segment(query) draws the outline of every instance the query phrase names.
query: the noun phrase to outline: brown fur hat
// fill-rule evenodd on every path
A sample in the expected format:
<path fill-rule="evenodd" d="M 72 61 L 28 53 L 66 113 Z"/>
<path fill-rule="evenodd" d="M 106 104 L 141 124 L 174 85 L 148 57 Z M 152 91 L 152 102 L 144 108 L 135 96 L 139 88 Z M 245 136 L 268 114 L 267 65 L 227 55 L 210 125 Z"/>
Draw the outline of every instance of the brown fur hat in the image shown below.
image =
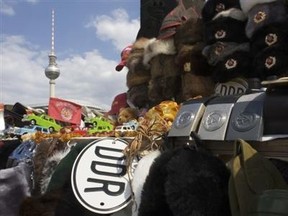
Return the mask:
<path fill-rule="evenodd" d="M 195 98 L 202 97 L 207 97 L 213 95 L 214 93 L 215 84 L 212 79 L 211 76 L 205 76 L 197 75 L 192 72 L 187 72 L 182 74 L 182 97 L 184 101 Z"/>
<path fill-rule="evenodd" d="M 132 49 L 127 60 L 127 66 L 129 70 L 126 77 L 126 84 L 128 88 L 129 89 L 135 86 L 144 84 L 149 82 L 151 76 L 149 67 L 148 67 L 143 64 L 144 52 L 146 46 L 150 43 L 156 39 L 149 39 L 142 37 L 135 41 L 133 45 L 132 44 Z"/>
<path fill-rule="evenodd" d="M 129 56 L 128 56 L 126 65 L 130 71 L 135 72 L 133 73 L 138 73 L 142 74 L 143 73 L 143 69 L 142 68 L 138 68 L 143 64 L 144 52 L 145 48 L 151 43 L 156 40 L 155 39 L 155 38 L 150 39 L 142 37 L 138 39 L 133 43 Z"/>
<path fill-rule="evenodd" d="M 130 103 L 131 103 L 136 107 L 140 109 L 142 108 L 146 108 L 150 106 L 150 103 L 148 95 L 148 82 L 143 84 L 137 85 L 136 85 L 130 88 L 127 92 L 127 98 Z"/>
<path fill-rule="evenodd" d="M 191 18 L 177 28 L 176 34 L 174 36 L 174 42 L 178 52 L 176 57 L 175 60 L 176 64 L 181 66 L 182 67 L 183 64 L 191 59 L 191 56 L 196 55 L 201 55 L 202 49 L 203 49 L 205 45 L 203 35 L 203 24 L 201 20 L 197 18 L 196 19 L 192 18 Z"/>
<path fill-rule="evenodd" d="M 158 77 L 150 80 L 148 88 L 148 96 L 152 107 L 166 100 L 173 100 L 178 101 L 183 100 L 179 97 L 181 97 L 181 76 L 177 76 L 163 77 L 160 76 Z"/>

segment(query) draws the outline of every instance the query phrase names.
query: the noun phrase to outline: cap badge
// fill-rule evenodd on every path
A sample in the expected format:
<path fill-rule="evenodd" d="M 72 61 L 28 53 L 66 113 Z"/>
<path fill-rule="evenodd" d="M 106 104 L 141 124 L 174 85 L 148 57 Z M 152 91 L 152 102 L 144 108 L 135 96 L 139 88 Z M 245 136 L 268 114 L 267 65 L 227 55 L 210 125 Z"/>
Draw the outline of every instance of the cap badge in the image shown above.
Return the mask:
<path fill-rule="evenodd" d="M 225 10 L 225 5 L 221 3 L 220 3 L 216 5 L 215 11 L 219 13 L 220 12 Z"/>
<path fill-rule="evenodd" d="M 215 38 L 218 39 L 225 38 L 226 36 L 226 32 L 224 30 L 220 30 L 215 33 Z"/>
<path fill-rule="evenodd" d="M 276 64 L 276 57 L 272 56 L 270 56 L 266 58 L 265 63 L 266 68 L 270 69 L 271 68 Z"/>
<path fill-rule="evenodd" d="M 254 20 L 255 23 L 259 23 L 265 20 L 266 18 L 266 13 L 262 11 L 258 11 L 255 15 L 253 20 Z"/>
<path fill-rule="evenodd" d="M 273 45 L 274 44 L 278 41 L 278 38 L 276 34 L 269 33 L 271 34 L 266 35 L 265 39 L 265 43 L 269 46 Z"/>
<path fill-rule="evenodd" d="M 215 54 L 219 56 L 223 51 L 224 50 L 224 46 L 222 45 L 217 45 L 215 49 Z"/>
<path fill-rule="evenodd" d="M 236 67 L 237 65 L 237 61 L 234 59 L 230 59 L 226 61 L 225 66 L 227 69 L 231 69 Z"/>

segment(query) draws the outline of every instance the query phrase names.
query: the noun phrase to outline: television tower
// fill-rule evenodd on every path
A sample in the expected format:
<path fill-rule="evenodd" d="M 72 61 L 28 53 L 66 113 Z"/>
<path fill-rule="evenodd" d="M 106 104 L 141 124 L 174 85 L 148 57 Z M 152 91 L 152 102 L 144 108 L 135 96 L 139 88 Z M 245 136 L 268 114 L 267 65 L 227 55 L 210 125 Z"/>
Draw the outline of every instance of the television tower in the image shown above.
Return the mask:
<path fill-rule="evenodd" d="M 46 77 L 51 81 L 49 81 L 50 87 L 50 97 L 55 97 L 55 80 L 59 77 L 60 73 L 60 70 L 57 65 L 56 60 L 57 58 L 54 51 L 54 10 L 52 10 L 52 26 L 51 49 L 51 53 L 48 55 L 49 59 L 49 65 L 46 67 L 45 72 Z"/>

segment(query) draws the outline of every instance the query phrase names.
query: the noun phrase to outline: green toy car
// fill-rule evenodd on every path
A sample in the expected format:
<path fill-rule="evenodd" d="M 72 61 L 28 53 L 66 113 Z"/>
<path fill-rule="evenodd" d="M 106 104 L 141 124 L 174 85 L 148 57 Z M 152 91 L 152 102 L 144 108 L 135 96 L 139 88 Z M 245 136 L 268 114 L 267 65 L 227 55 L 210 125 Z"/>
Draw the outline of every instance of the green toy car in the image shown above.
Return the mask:
<path fill-rule="evenodd" d="M 96 116 L 98 117 L 88 118 L 87 118 L 83 121 L 85 122 L 85 126 L 89 127 L 88 132 L 90 135 L 95 133 L 104 132 L 112 131 L 114 129 L 114 125 L 108 120 L 102 117 Z"/>
<path fill-rule="evenodd" d="M 33 113 L 31 114 L 24 115 L 22 121 L 25 122 L 30 122 L 31 125 L 38 125 L 43 127 L 48 128 L 51 133 L 57 131 L 59 131 L 62 127 L 61 125 L 56 122 L 56 120 L 45 114 L 37 115 L 36 115 Z"/>

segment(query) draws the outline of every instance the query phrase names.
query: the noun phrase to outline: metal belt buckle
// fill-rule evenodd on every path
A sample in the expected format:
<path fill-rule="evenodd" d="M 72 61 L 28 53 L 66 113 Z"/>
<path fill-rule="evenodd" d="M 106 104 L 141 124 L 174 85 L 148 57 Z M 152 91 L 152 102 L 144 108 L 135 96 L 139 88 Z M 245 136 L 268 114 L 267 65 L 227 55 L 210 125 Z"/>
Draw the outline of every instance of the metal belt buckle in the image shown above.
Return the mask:
<path fill-rule="evenodd" d="M 240 96 L 234 95 L 230 95 L 228 96 L 221 96 L 216 98 L 212 100 L 208 104 L 204 113 L 203 116 L 199 129 L 198 133 L 201 139 L 208 140 L 224 140 L 225 138 L 228 123 L 231 112 L 235 102 L 238 98 Z"/>
<path fill-rule="evenodd" d="M 246 140 L 253 140 L 257 141 L 262 139 L 263 133 L 263 106 L 265 95 L 264 91 L 263 92 L 255 93 L 241 96 L 235 104 L 231 115 L 226 137 L 226 140 L 234 140 L 240 138 Z"/>
<path fill-rule="evenodd" d="M 174 121 L 168 134 L 168 137 L 189 137 L 191 133 L 191 131 L 196 131 L 197 128 L 204 112 L 206 107 L 205 102 L 210 99 L 206 98 L 202 98 L 204 99 L 197 99 L 193 100 L 183 103 L 176 116 Z"/>

